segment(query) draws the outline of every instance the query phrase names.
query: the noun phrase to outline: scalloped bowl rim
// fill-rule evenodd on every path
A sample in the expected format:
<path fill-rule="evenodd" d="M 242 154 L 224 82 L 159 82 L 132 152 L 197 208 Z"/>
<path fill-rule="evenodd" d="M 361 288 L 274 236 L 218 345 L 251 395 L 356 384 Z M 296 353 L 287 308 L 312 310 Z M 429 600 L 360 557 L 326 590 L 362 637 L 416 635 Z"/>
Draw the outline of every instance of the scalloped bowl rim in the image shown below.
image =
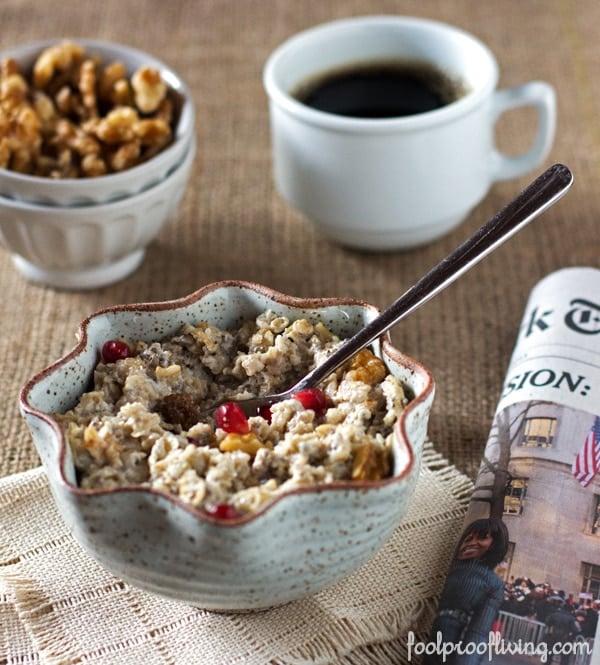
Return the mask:
<path fill-rule="evenodd" d="M 362 308 L 376 315 L 380 309 L 362 300 L 351 297 L 301 297 L 291 296 L 257 283 L 241 280 L 223 280 L 208 284 L 186 296 L 170 300 L 115 305 L 100 309 L 87 316 L 79 325 L 77 345 L 59 359 L 30 378 L 19 394 L 19 404 L 22 414 L 37 417 L 51 428 L 56 438 L 58 457 L 59 480 L 68 491 L 80 499 L 139 493 L 156 496 L 171 503 L 199 520 L 222 528 L 233 528 L 258 520 L 276 505 L 291 496 L 302 494 L 320 494 L 324 492 L 347 491 L 359 492 L 401 482 L 413 469 L 416 461 L 414 450 L 406 430 L 406 419 L 422 403 L 433 398 L 435 386 L 432 374 L 423 364 L 398 350 L 391 342 L 388 334 L 383 336 L 383 348 L 389 356 L 404 367 L 419 373 L 426 378 L 425 386 L 419 395 L 413 395 L 395 423 L 396 434 L 406 447 L 409 459 L 401 472 L 377 481 L 345 480 L 299 487 L 277 495 L 258 510 L 237 518 L 222 520 L 193 507 L 176 496 L 163 491 L 141 486 L 124 486 L 105 489 L 82 489 L 67 479 L 65 469 L 68 443 L 60 426 L 52 416 L 29 403 L 29 396 L 35 386 L 75 358 L 86 349 L 88 342 L 88 328 L 93 320 L 107 314 L 144 312 L 148 313 L 169 310 L 181 310 L 200 301 L 205 296 L 218 289 L 232 287 L 248 290 L 284 306 L 292 308 L 317 310 L 327 307 L 345 306 Z"/>

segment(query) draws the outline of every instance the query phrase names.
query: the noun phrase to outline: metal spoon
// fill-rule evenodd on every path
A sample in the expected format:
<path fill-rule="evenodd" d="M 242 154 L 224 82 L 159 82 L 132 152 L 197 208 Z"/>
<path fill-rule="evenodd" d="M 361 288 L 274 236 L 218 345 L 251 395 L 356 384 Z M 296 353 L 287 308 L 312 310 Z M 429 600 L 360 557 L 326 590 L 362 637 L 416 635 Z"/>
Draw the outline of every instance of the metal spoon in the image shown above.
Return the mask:
<path fill-rule="evenodd" d="M 315 386 L 341 365 L 404 318 L 436 295 L 505 241 L 562 197 L 571 186 L 573 177 L 569 168 L 561 164 L 555 164 L 544 172 L 514 199 L 470 237 L 426 274 L 378 316 L 353 336 L 349 338 L 330 356 L 291 387 L 281 393 L 236 401 L 247 416 L 256 415 L 260 408 L 292 397 L 294 393 Z"/>

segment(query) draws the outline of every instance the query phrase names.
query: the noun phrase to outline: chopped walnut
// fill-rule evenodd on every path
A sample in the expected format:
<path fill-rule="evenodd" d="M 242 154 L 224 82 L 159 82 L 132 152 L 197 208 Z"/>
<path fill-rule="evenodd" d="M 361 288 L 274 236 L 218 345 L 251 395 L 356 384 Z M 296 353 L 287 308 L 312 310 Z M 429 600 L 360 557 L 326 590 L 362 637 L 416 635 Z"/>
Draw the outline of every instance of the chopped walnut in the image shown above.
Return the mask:
<path fill-rule="evenodd" d="M 144 113 L 151 113 L 157 110 L 160 104 L 165 97 L 167 92 L 167 87 L 163 80 L 158 70 L 148 67 L 142 67 L 136 71 L 132 77 L 131 81 L 135 96 L 135 105 Z"/>
<path fill-rule="evenodd" d="M 35 175 L 59 178 L 94 177 L 127 169 L 153 157 L 172 142 L 176 117 L 174 101 L 175 92 L 164 82 L 159 71 L 148 66 L 142 66 L 130 76 L 122 62 L 102 63 L 99 57 L 87 54 L 82 46 L 68 40 L 42 50 L 34 63 L 29 79 L 12 57 L 0 61 L 0 167 Z"/>

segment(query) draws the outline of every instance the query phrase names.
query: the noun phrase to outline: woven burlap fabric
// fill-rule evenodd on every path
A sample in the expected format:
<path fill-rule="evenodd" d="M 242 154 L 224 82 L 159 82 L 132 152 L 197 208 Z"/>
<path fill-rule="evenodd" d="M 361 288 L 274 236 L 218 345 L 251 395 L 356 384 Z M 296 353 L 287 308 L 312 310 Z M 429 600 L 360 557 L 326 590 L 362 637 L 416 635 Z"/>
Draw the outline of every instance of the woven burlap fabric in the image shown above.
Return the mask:
<path fill-rule="evenodd" d="M 435 608 L 435 602 L 462 522 L 472 486 L 471 481 L 445 462 L 428 444 L 415 495 L 407 517 L 378 555 L 342 582 L 307 599 L 262 612 L 237 614 L 211 613 L 153 596 L 127 585 L 98 566 L 71 537 L 55 509 L 43 469 L 37 468 L 0 481 L 0 637 L 6 653 L 0 648 L 0 663 L 85 664 L 164 663 L 194 665 L 256 665 L 313 663 L 380 664 L 401 662 L 407 658 L 407 631 L 412 630 L 423 640 Z"/>

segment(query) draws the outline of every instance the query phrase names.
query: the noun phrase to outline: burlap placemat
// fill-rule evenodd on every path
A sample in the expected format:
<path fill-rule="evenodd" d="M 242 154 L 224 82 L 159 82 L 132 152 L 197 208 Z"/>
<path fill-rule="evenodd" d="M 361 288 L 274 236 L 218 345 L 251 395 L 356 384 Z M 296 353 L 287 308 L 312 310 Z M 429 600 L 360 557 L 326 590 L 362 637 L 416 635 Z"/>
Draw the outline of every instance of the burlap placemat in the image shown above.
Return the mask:
<path fill-rule="evenodd" d="M 309 598 L 263 612 L 240 614 L 211 613 L 157 597 L 129 586 L 100 567 L 70 536 L 54 505 L 42 467 L 0 480 L 0 636 L 7 653 L 0 648 L 0 663 L 63 665 L 73 663 L 184 663 L 188 665 L 287 665 L 336 663 L 353 665 L 407 662 L 406 639 L 409 630 L 424 639 L 462 522 L 472 487 L 471 481 L 451 466 L 427 444 L 415 495 L 406 518 L 377 556 L 345 580 Z"/>

